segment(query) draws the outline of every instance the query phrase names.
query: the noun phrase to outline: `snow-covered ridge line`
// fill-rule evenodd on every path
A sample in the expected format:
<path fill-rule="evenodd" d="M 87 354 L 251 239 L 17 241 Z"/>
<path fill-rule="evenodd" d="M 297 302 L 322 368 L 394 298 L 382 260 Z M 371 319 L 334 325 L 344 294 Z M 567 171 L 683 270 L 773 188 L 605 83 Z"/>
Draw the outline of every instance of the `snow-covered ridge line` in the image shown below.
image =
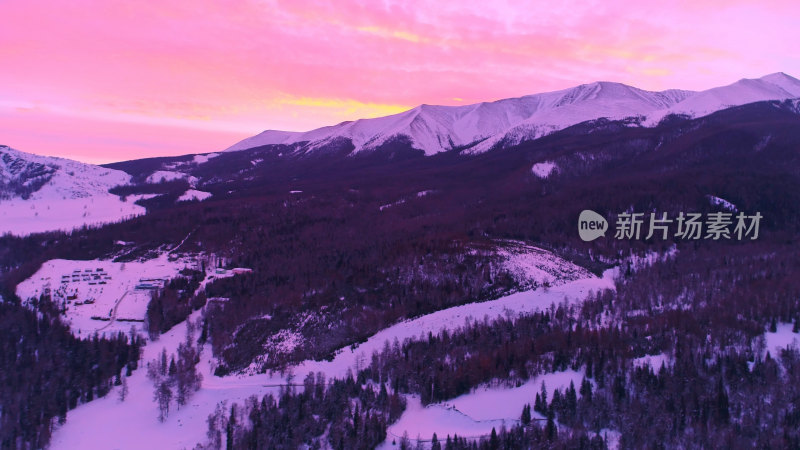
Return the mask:
<path fill-rule="evenodd" d="M 353 143 L 356 152 L 373 149 L 400 137 L 408 138 L 413 147 L 424 151 L 428 155 L 473 145 L 468 151 L 474 153 L 486 151 L 497 145 L 513 145 L 525 140 L 536 138 L 585 121 L 602 118 L 617 119 L 640 116 L 646 118 L 644 125 L 652 126 L 669 114 L 682 114 L 699 117 L 733 106 L 768 100 L 784 100 L 800 97 L 800 81 L 783 73 L 775 73 L 756 79 L 743 79 L 729 85 L 698 92 L 673 89 L 657 92 L 647 91 L 623 84 L 610 82 L 595 82 L 563 90 L 462 106 L 421 105 L 402 113 L 383 117 L 346 122 L 305 132 L 294 132 L 269 130 L 243 140 L 230 147 L 225 151 L 236 151 L 267 145 L 306 143 L 308 150 L 322 147 L 337 140 L 346 139 Z"/>

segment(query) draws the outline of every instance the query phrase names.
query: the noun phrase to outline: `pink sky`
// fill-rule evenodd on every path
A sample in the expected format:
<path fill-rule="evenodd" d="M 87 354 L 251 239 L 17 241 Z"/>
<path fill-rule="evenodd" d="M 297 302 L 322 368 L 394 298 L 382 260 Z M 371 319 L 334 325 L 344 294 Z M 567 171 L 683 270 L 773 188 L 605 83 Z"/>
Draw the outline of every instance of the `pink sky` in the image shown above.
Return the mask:
<path fill-rule="evenodd" d="M 303 0 L 178 1 L 2 0 L 0 12 L 0 143 L 28 152 L 68 157 L 89 162 L 106 162 L 145 157 L 216 151 L 265 129 L 305 130 L 353 119 L 393 114 L 420 104 L 465 104 L 558 89 L 598 80 L 617 81 L 652 90 L 669 88 L 702 89 L 779 71 L 800 77 L 799 27 L 800 5 L 797 1 L 767 1 L 707 0 L 666 2 L 586 1 L 538 2 L 512 1 L 375 0 L 322 2 Z"/>

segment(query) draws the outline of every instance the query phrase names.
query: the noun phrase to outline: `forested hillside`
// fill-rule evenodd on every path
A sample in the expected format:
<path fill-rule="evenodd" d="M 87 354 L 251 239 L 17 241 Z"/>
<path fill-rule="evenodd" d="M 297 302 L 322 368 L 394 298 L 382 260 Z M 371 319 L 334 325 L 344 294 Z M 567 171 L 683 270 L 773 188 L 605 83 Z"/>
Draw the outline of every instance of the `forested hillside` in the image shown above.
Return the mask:
<path fill-rule="evenodd" d="M 259 445 L 275 433 L 277 422 L 300 421 L 293 443 L 317 439 L 324 431 L 331 444 L 374 446 L 403 409 L 379 399 L 384 385 L 388 396 L 415 394 L 426 404 L 451 399 L 485 383 L 521 383 L 543 373 L 567 369 L 584 370 L 590 387 L 576 386 L 575 402 L 529 399 L 542 421 L 503 431 L 484 445 L 579 446 L 602 445 L 595 439 L 602 428 L 619 431 L 623 446 L 714 446 L 724 441 L 776 447 L 797 445 L 796 353 L 768 354 L 760 338 L 770 329 L 798 321 L 797 233 L 800 229 L 800 117 L 787 103 L 765 102 L 725 110 L 697 120 L 673 115 L 654 128 L 637 127 L 636 121 L 599 120 L 583 123 L 536 140 L 477 155 L 451 151 L 424 158 L 402 142 L 392 142 L 372 153 L 345 157 L 332 153 L 285 156 L 281 145 L 223 154 L 188 169 L 198 188 L 213 195 L 205 201 L 174 202 L 186 182 L 147 183 L 145 175 L 157 163 L 144 161 L 114 164 L 138 181 L 115 191 L 121 195 L 160 194 L 145 201 L 147 215 L 100 227 L 19 237 L 0 236 L 0 269 L 4 290 L 3 360 L 18 369 L 4 371 L 3 446 L 45 445 L 53 422 L 78 404 L 106 394 L 121 370 L 137 367 L 139 341 L 120 336 L 108 339 L 73 338 L 44 298 L 35 311 L 23 308 L 13 296 L 17 284 L 33 275 L 43 262 L 56 258 L 128 261 L 172 253 L 217 255 L 227 269 L 248 269 L 201 285 L 202 274 L 189 270 L 154 292 L 146 316 L 152 340 L 202 308 L 199 338 L 214 353 L 216 376 L 278 372 L 304 360 L 323 360 L 397 322 L 463 304 L 490 300 L 523 289 L 544 289 L 566 281 L 568 263 L 596 275 L 636 254 L 676 252 L 674 258 L 647 268 L 623 268 L 617 291 L 600 293 L 581 304 L 498 321 L 476 322 L 458 331 L 391 345 L 360 373 L 319 393 L 291 392 L 221 412 L 234 443 Z M 726 203 L 745 213 L 763 215 L 760 237 L 754 241 L 627 240 L 607 236 L 587 244 L 577 237 L 577 216 L 584 208 L 599 212 L 613 225 L 620 212 L 708 213 L 724 209 Z M 511 249 L 540 247 L 565 260 L 562 268 L 530 279 L 520 276 Z M 639 357 L 664 354 L 671 363 L 649 369 L 633 363 Z M 336 417 L 326 413 L 360 397 L 364 407 Z M 532 169 L 542 162 L 553 168 L 546 176 Z M 474 444 L 453 439 L 455 449 Z M 304 418 L 292 417 L 301 402 Z"/>

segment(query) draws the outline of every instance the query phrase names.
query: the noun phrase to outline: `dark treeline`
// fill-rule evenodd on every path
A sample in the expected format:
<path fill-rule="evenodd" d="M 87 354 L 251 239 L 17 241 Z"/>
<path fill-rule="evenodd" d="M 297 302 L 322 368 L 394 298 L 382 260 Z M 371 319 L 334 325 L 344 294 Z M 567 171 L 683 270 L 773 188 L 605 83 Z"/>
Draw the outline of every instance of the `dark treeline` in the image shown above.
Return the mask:
<path fill-rule="evenodd" d="M 800 259 L 792 249 L 781 246 L 753 244 L 723 252 L 711 247 L 681 250 L 676 258 L 637 270 L 623 268 L 629 279 L 619 284 L 617 292 L 609 291 L 597 293 L 584 301 L 581 306 L 552 305 L 548 310 L 524 316 L 469 322 L 456 333 L 430 334 L 426 340 L 387 344 L 383 352 L 373 357 L 372 366 L 376 380 L 390 380 L 401 391 L 420 392 L 424 403 L 452 398 L 466 392 L 472 387 L 495 378 L 525 380 L 540 373 L 592 365 L 603 352 L 627 359 L 674 350 L 678 336 L 686 337 L 687 333 L 700 339 L 710 334 L 720 347 L 738 346 L 749 347 L 755 337 L 763 333 L 765 325 L 780 322 L 797 323 L 800 316 Z M 611 327 L 600 326 L 609 321 L 618 325 Z M 474 349 L 485 349 L 477 355 Z"/>
<path fill-rule="evenodd" d="M 207 312 L 208 333 L 215 350 L 233 370 L 247 365 L 259 351 L 267 337 L 283 329 L 297 330 L 305 336 L 302 345 L 289 354 L 272 353 L 264 369 L 303 359 L 327 357 L 334 350 L 363 339 L 401 318 L 416 316 L 466 302 L 495 297 L 517 286 L 517 282 L 493 259 L 490 251 L 469 254 L 470 248 L 463 242 L 451 239 L 422 243 L 411 234 L 372 229 L 346 222 L 335 227 L 342 233 L 346 227 L 366 240 L 337 241 L 331 225 L 311 225 L 304 230 L 305 219 L 295 217 L 293 235 L 302 234 L 300 242 L 314 242 L 301 251 L 310 258 L 303 260 L 275 234 L 267 233 L 259 247 L 267 251 L 250 254 L 236 264 L 254 268 L 254 273 L 217 281 L 206 289 L 209 298 L 221 297 L 230 299 L 211 308 Z"/>
<path fill-rule="evenodd" d="M 356 384 L 387 386 L 387 392 L 419 394 L 425 404 L 451 399 L 481 384 L 502 382 L 514 387 L 539 374 L 571 369 L 585 371 L 583 382 L 564 389 L 542 389 L 520 413 L 520 424 L 477 440 L 438 435 L 441 448 L 477 449 L 554 448 L 604 448 L 603 429 L 621 432 L 620 448 L 738 448 L 796 448 L 800 443 L 800 354 L 796 348 L 773 354 L 765 346 L 763 335 L 782 322 L 794 323 L 795 333 L 800 329 L 798 318 L 800 311 L 800 257 L 785 246 L 755 243 L 722 251 L 713 245 L 679 249 L 675 257 L 648 265 L 623 265 L 616 291 L 597 292 L 579 306 L 557 305 L 530 315 L 473 321 L 454 331 L 428 335 L 426 339 L 387 343 L 383 351 L 373 355 L 370 365 L 359 374 Z M 653 366 L 633 361 L 648 355 L 665 355 L 666 364 Z M 312 443 L 322 428 L 306 428 L 297 442 Z M 399 448 L 415 448 L 415 439 L 397 438 Z M 280 427 L 282 414 L 265 418 L 269 427 Z M 263 442 L 278 445 L 284 434 Z M 244 434 L 251 425 L 239 422 Z"/>
<path fill-rule="evenodd" d="M 725 447 L 796 448 L 800 443 L 800 354 L 797 347 L 774 355 L 765 346 L 763 335 L 780 322 L 794 323 L 794 332 L 800 331 L 800 257 L 785 246 L 751 245 L 724 253 L 715 248 L 681 249 L 675 258 L 646 267 L 626 267 L 616 292 L 606 291 L 589 298 L 581 307 L 554 306 L 546 311 L 521 317 L 469 323 L 457 331 L 386 346 L 380 354 L 375 354 L 365 375 L 388 383 L 400 392 L 418 393 L 424 402 L 436 402 L 456 397 L 483 383 L 502 380 L 514 386 L 538 374 L 569 369 L 585 371 L 586 378 L 580 387 L 538 395 L 530 400 L 534 411 L 575 432 L 597 432 L 605 428 L 622 432 L 622 448 L 679 447 Z M 668 364 L 657 367 L 631 363 L 636 357 L 667 354 Z"/>
<path fill-rule="evenodd" d="M 204 291 L 196 292 L 205 275 L 202 271 L 188 269 L 184 269 L 179 276 L 169 280 L 164 288 L 154 291 L 148 304 L 145 317 L 147 329 L 151 339 L 157 339 L 159 335 L 167 331 L 175 325 L 183 321 L 193 312 L 205 305 L 206 300 Z"/>
<path fill-rule="evenodd" d="M 378 387 L 355 380 L 352 376 L 327 383 L 323 374 L 309 373 L 303 381 L 303 388 L 299 393 L 292 387 L 282 388 L 276 398 L 271 393 L 259 400 L 253 397 L 243 405 L 234 404 L 229 410 L 220 407 L 209 418 L 208 441 L 205 448 L 214 449 L 283 449 L 309 448 L 360 449 L 373 449 L 386 438 L 387 425 L 397 420 L 405 407 L 405 400 L 395 393 L 390 393 L 384 383 Z"/>
<path fill-rule="evenodd" d="M 80 404 L 108 394 L 115 380 L 137 368 L 141 340 L 135 337 L 132 342 L 122 333 L 111 338 L 78 339 L 72 335 L 68 327 L 61 323 L 54 312 L 56 308 L 44 299 L 30 308 L 21 305 L 13 298 L 6 294 L 0 305 L 0 449 L 46 448 L 54 427 L 67 420 L 67 412 Z"/>
<path fill-rule="evenodd" d="M 381 384 L 377 394 L 373 384 L 365 382 L 364 372 L 355 380 L 350 376 L 327 385 L 322 375 L 309 374 L 304 381 L 302 392 L 296 392 L 291 388 L 282 388 L 277 398 L 269 394 L 260 399 L 250 398 L 244 405 L 234 404 L 229 410 L 220 405 L 208 420 L 207 442 L 199 446 L 207 450 L 228 449 L 287 449 L 304 448 L 315 449 L 330 448 L 338 450 L 353 449 L 373 449 L 387 438 L 387 425 L 398 419 L 405 407 L 403 397 L 389 391 L 385 384 Z M 509 428 L 493 429 L 490 435 L 478 438 L 446 435 L 440 439 L 435 433 L 429 438 L 418 441 L 407 436 L 389 436 L 389 440 L 401 450 L 428 448 L 432 450 L 569 449 L 606 449 L 607 445 L 602 435 L 588 432 L 573 432 L 570 428 L 558 429 L 551 414 L 550 420 L 541 422 L 524 419 Z M 557 400 L 551 404 L 557 409 Z"/>
<path fill-rule="evenodd" d="M 456 436 L 440 439 L 436 436 L 432 436 L 430 443 L 431 450 L 506 450 L 529 449 L 568 449 L 591 450 L 602 450 L 607 448 L 607 444 L 600 435 L 574 434 L 568 431 L 559 434 L 556 428 L 551 426 L 531 425 L 523 425 L 517 424 L 508 429 L 502 428 L 498 433 L 494 428 L 489 436 L 476 439 L 469 439 Z M 417 445 L 412 445 L 411 441 L 401 441 L 399 448 L 406 450 L 420 447 Z"/>

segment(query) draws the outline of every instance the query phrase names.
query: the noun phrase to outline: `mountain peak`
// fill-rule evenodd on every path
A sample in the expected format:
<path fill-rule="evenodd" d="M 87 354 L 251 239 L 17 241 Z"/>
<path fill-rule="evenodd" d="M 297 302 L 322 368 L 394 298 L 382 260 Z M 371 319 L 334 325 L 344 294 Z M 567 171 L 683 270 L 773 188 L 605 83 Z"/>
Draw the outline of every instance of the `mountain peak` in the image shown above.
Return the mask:
<path fill-rule="evenodd" d="M 797 79 L 782 72 L 777 72 L 762 77 L 757 80 L 759 80 L 779 87 L 794 97 L 800 97 L 800 80 Z"/>
<path fill-rule="evenodd" d="M 789 75 L 784 72 L 778 72 L 772 73 L 761 77 L 760 79 L 767 81 L 776 80 L 790 80 L 796 82 L 800 82 L 799 80 Z"/>

